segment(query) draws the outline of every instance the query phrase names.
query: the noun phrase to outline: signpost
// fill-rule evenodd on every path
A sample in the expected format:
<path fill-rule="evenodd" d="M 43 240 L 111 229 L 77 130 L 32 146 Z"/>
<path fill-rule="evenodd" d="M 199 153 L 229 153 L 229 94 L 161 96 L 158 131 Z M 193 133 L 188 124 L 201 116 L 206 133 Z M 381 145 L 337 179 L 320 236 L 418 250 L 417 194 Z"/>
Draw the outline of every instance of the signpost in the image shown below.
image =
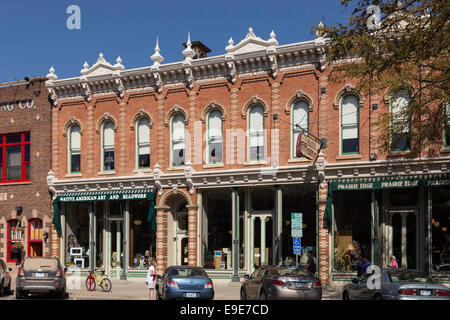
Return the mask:
<path fill-rule="evenodd" d="M 293 239 L 293 252 L 296 256 L 296 264 L 298 267 L 298 257 L 300 253 L 301 255 L 301 238 L 303 235 L 302 230 L 303 224 L 302 213 L 291 213 L 291 236 Z"/>

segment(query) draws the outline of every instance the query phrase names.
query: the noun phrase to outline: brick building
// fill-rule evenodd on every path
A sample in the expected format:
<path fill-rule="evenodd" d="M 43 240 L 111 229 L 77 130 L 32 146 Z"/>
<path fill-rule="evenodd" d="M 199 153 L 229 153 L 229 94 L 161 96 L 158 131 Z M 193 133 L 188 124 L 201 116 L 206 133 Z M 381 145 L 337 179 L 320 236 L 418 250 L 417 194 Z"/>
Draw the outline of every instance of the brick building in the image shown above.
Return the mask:
<path fill-rule="evenodd" d="M 230 38 L 225 54 L 207 57 L 208 48 L 200 42 L 186 42 L 183 61 L 165 64 L 157 43 L 151 66 L 126 70 L 120 57 L 112 65 L 100 54 L 96 63 L 90 67 L 86 61 L 79 77 L 60 79 L 52 71 L 46 84 L 53 102 L 52 117 L 52 170 L 48 177 L 49 187 L 54 196 L 55 222 L 62 225 L 58 253 L 67 266 L 100 267 L 112 276 L 144 277 L 147 257 L 157 257 L 159 273 L 172 264 L 202 265 L 213 278 L 237 279 L 262 264 L 279 264 L 292 254 L 291 213 L 303 213 L 302 250 L 312 250 L 317 258 L 319 275 L 324 283 L 340 284 L 354 276 L 354 267 L 360 255 L 368 255 L 373 262 L 384 266 L 394 253 L 403 265 L 438 272 L 446 262 L 446 231 L 432 229 L 432 223 L 448 224 L 448 212 L 444 204 L 449 192 L 448 151 L 444 137 L 441 157 L 434 159 L 406 159 L 409 145 L 407 132 L 400 135 L 392 153 L 383 156 L 377 149 L 374 123 L 380 114 L 400 107 L 409 100 L 407 90 L 368 97 L 356 91 L 357 82 L 350 79 L 344 83 L 329 83 L 324 44 L 326 40 L 319 35 L 313 40 L 280 46 L 273 31 L 267 41 L 257 36 L 250 27 L 246 37 L 236 44 Z M 299 135 L 322 141 L 323 147 L 316 157 L 296 155 L 296 144 Z M 449 278 L 441 272 L 442 281 Z"/>
<path fill-rule="evenodd" d="M 52 248 L 52 225 L 51 198 L 46 181 L 47 174 L 51 167 L 51 110 L 48 98 L 48 91 L 42 78 L 34 78 L 27 80 L 0 84 L 0 257 L 12 268 L 25 256 L 50 256 Z M 23 250 L 19 251 L 15 249 L 18 244 L 22 244 Z"/>

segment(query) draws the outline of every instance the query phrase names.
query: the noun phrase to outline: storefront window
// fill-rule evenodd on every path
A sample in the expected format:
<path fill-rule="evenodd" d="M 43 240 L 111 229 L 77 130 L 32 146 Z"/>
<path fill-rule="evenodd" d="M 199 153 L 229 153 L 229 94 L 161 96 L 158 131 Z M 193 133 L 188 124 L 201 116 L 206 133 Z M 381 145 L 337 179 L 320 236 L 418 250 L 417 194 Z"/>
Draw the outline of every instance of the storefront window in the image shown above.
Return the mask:
<path fill-rule="evenodd" d="M 154 230 L 155 225 L 148 221 L 150 204 L 150 200 L 134 200 L 129 202 L 130 220 L 130 224 L 129 263 L 129 267 L 136 268 L 148 268 L 149 257 L 156 257 L 156 227 Z"/>
<path fill-rule="evenodd" d="M 40 219 L 31 219 L 29 222 L 29 251 L 28 255 L 31 256 L 36 256 L 41 257 L 43 252 L 43 221 Z"/>
<path fill-rule="evenodd" d="M 366 191 L 341 191 L 334 193 L 334 219 L 335 223 L 334 232 L 334 269 L 337 271 L 356 271 L 358 263 L 362 256 L 371 257 L 371 201 L 370 192 Z"/>
<path fill-rule="evenodd" d="M 67 267 L 74 266 L 82 268 L 89 268 L 89 262 L 89 204 L 81 202 L 79 203 L 64 203 L 65 209 L 66 230 L 65 249 L 66 247 L 65 256 L 65 264 Z"/>
<path fill-rule="evenodd" d="M 8 262 L 16 262 L 20 263 L 23 255 L 24 248 L 22 242 L 24 239 L 24 234 L 23 227 L 18 219 L 13 219 L 8 221 L 7 228 L 8 226 L 8 240 L 7 238 L 8 244 Z"/>
<path fill-rule="evenodd" d="M 450 273 L 450 214 L 449 216 L 450 208 L 450 188 L 432 188 L 432 222 L 431 226 L 432 234 L 432 268 L 434 272 L 445 272 Z"/>
<path fill-rule="evenodd" d="M 271 211 L 274 209 L 275 199 L 274 201 L 275 196 L 275 192 L 273 188 L 269 188 L 271 189 L 257 189 L 251 190 L 251 208 L 256 211 L 262 211 L 266 210 Z"/>
<path fill-rule="evenodd" d="M 202 222 L 207 226 L 207 233 L 204 238 L 203 244 L 204 256 L 204 260 L 203 267 L 206 269 L 227 270 L 232 268 L 232 207 L 231 190 L 222 190 L 218 191 L 214 190 L 203 192 L 203 200 L 205 213 L 204 218 L 207 220 Z"/>
<path fill-rule="evenodd" d="M 317 260 L 316 252 L 316 195 L 317 185 L 313 184 L 300 184 L 295 186 L 281 186 L 282 196 L 282 218 L 283 216 L 282 235 L 283 239 L 282 244 L 282 255 L 283 261 L 291 261 L 295 264 L 295 256 L 293 252 L 293 239 L 291 236 L 291 213 L 302 213 L 303 221 L 303 237 L 301 238 L 302 254 L 306 255 L 308 250 L 312 250 Z"/>

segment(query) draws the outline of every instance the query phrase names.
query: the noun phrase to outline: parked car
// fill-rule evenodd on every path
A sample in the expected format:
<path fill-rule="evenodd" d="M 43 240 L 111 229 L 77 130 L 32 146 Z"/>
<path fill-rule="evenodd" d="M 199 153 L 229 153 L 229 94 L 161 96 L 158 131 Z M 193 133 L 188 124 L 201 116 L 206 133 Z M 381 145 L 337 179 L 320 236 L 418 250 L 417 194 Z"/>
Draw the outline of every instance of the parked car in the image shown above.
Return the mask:
<path fill-rule="evenodd" d="M 32 257 L 26 257 L 18 270 L 18 273 L 16 283 L 16 298 L 19 299 L 26 297 L 29 293 L 47 293 L 55 295 L 59 298 L 64 298 L 66 295 L 66 279 L 64 275 L 65 269 L 63 270 L 59 261 L 56 257 L 52 258 Z"/>
<path fill-rule="evenodd" d="M 214 290 L 213 283 L 202 267 L 196 266 L 171 266 L 165 270 L 162 276 L 157 276 L 155 287 L 157 300 L 182 299 L 207 299 L 212 300 L 214 297 Z"/>
<path fill-rule="evenodd" d="M 389 300 L 450 300 L 450 289 L 446 286 L 434 283 L 432 279 L 424 273 L 420 271 L 407 269 L 382 269 L 379 280 L 379 286 L 374 286 L 370 277 L 374 274 L 366 274 L 359 278 L 353 279 L 351 284 L 346 285 L 343 289 L 343 300 L 349 300 L 353 299 L 358 300 L 370 300 L 368 299 L 380 300 L 384 299 Z"/>
<path fill-rule="evenodd" d="M 300 268 L 293 268 L 285 266 L 264 266 L 256 269 L 251 276 L 245 275 L 246 280 L 242 283 L 240 292 L 241 300 L 254 299 L 259 299 L 263 300 L 267 299 L 300 300 L 322 300 L 322 288 L 320 280 L 308 271 Z"/>
<path fill-rule="evenodd" d="M 6 264 L 5 263 L 1 258 L 0 260 L 0 297 L 4 295 L 5 293 L 9 294 L 11 291 L 11 280 L 10 273 L 12 270 L 11 268 L 7 268 Z"/>

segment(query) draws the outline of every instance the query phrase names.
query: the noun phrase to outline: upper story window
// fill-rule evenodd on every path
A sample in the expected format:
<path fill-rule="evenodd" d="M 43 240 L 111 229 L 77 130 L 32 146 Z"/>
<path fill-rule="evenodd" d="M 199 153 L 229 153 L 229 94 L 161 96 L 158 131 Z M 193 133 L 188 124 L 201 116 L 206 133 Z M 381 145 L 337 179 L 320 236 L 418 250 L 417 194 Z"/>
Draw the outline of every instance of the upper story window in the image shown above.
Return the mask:
<path fill-rule="evenodd" d="M 308 103 L 304 100 L 299 100 L 293 104 L 292 109 L 291 115 L 292 119 L 291 118 L 292 126 L 292 144 L 291 150 L 293 158 L 297 158 L 296 153 L 296 146 L 297 140 L 299 135 L 303 133 L 308 135 L 309 127 L 309 107 Z"/>
<path fill-rule="evenodd" d="M 69 169 L 70 173 L 77 173 L 81 172 L 81 135 L 80 126 L 76 125 L 70 126 L 69 143 Z"/>
<path fill-rule="evenodd" d="M 405 151 L 410 150 L 411 146 L 410 125 L 410 117 L 408 111 L 408 106 L 410 102 L 410 97 L 409 93 L 405 90 L 399 90 L 394 93 L 391 102 L 391 109 L 392 121 L 391 125 L 394 127 L 394 131 L 391 142 L 391 147 L 392 151 Z"/>
<path fill-rule="evenodd" d="M 255 105 L 250 108 L 249 113 L 249 128 L 248 132 L 249 144 L 249 161 L 259 161 L 264 159 L 264 108 L 260 105 Z"/>
<path fill-rule="evenodd" d="M 23 133 L 6 134 L 0 135 L 0 183 L 9 182 L 13 182 L 30 181 L 30 132 L 21 132 Z"/>
<path fill-rule="evenodd" d="M 138 157 L 137 155 L 138 167 L 139 169 L 148 168 L 150 167 L 150 124 L 148 118 L 141 118 L 138 122 L 137 139 L 137 143 Z"/>
<path fill-rule="evenodd" d="M 214 110 L 209 113 L 208 118 L 208 162 L 213 164 L 216 163 L 222 163 L 223 138 L 222 121 L 222 113 L 218 110 Z"/>
<path fill-rule="evenodd" d="M 114 141 L 115 139 L 114 124 L 112 121 L 108 121 L 103 124 L 102 149 L 102 155 L 103 171 L 109 171 L 114 170 L 115 166 L 114 165 Z"/>
<path fill-rule="evenodd" d="M 172 119 L 171 138 L 172 152 L 171 156 L 171 160 L 172 166 L 179 166 L 185 164 L 185 118 L 183 114 L 176 114 Z"/>
<path fill-rule="evenodd" d="M 444 106 L 444 114 L 445 112 L 444 121 L 444 144 L 445 148 L 450 148 L 450 103 L 446 103 Z"/>
<path fill-rule="evenodd" d="M 343 97 L 341 101 L 340 115 L 341 127 L 341 154 L 359 154 L 359 103 L 358 98 L 354 95 L 349 94 Z"/>

